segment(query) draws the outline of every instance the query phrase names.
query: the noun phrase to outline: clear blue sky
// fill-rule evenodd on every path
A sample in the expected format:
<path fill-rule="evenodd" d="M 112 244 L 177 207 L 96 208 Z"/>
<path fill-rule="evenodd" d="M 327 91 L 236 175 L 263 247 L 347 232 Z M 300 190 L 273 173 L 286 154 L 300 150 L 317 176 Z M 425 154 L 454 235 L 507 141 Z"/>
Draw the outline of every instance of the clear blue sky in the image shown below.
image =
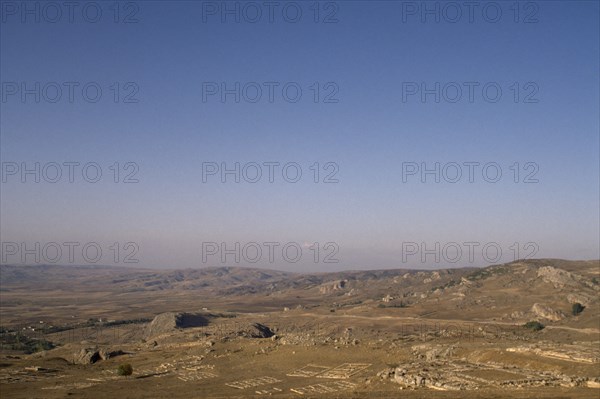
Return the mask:
<path fill-rule="evenodd" d="M 230 14 L 221 15 L 223 2 L 159 1 L 121 2 L 117 24 L 111 2 L 101 2 L 102 17 L 92 24 L 94 10 L 80 2 L 74 10 L 72 23 L 65 8 L 58 23 L 50 22 L 56 10 L 32 8 L 41 21 L 19 9 L 21 2 L 2 2 L 0 67 L 2 86 L 0 155 L 4 167 L 67 162 L 98 162 L 104 175 L 98 183 L 86 183 L 77 167 L 73 183 L 68 182 L 66 166 L 59 183 L 33 182 L 33 176 L 7 175 L 1 187 L 1 236 L 3 243 L 96 242 L 105 250 L 101 264 L 111 264 L 110 243 L 136 242 L 138 267 L 193 267 L 235 265 L 232 255 L 223 263 L 217 255 L 202 261 L 202 243 L 294 242 L 304 246 L 303 258 L 296 264 L 281 259 L 250 264 L 243 259 L 238 265 L 302 271 L 409 267 L 430 268 L 448 265 L 416 254 L 403 259 L 403 243 L 481 243 L 473 262 L 464 253 L 454 266 L 482 266 L 481 245 L 495 242 L 503 249 L 503 261 L 512 261 L 511 244 L 536 243 L 536 257 L 599 259 L 599 175 L 600 7 L 598 1 L 554 1 L 520 2 L 518 17 L 512 1 L 499 1 L 481 11 L 488 2 L 479 2 L 470 23 L 467 8 L 456 23 L 449 22 L 456 14 L 442 2 L 427 2 L 427 8 L 440 7 L 440 22 L 432 15 L 421 15 L 423 2 L 361 1 L 320 2 L 319 23 L 314 23 L 314 2 L 281 2 L 269 24 L 267 9 L 262 6 L 262 20 L 251 24 L 255 12 L 240 1 L 240 23 Z M 298 183 L 287 183 L 278 173 L 269 184 L 265 166 L 259 183 L 220 182 L 219 175 L 202 180 L 203 162 L 249 163 L 298 162 L 304 174 Z M 457 183 L 421 181 L 419 175 L 402 177 L 403 164 L 464 162 L 497 163 L 504 173 L 498 183 L 485 182 L 478 168 L 472 184 L 465 175 Z M 263 97 L 256 103 L 205 93 L 206 81 L 229 86 L 254 82 L 263 85 Z M 407 95 L 407 87 L 435 87 L 435 82 L 463 84 L 463 96 L 454 104 L 451 85 L 436 104 L 433 95 Z M 307 243 L 337 243 L 339 263 L 314 263 Z M 338 184 L 313 183 L 312 163 L 319 162 L 322 182 L 327 161 L 336 163 Z M 120 181 L 131 169 L 123 169 L 125 162 L 136 162 L 138 184 L 114 183 L 110 165 L 120 161 Z M 291 81 L 302 88 L 302 98 L 294 104 L 282 98 L 281 87 Z M 102 97 L 95 103 L 84 100 L 80 88 L 91 81 L 102 87 Z M 481 95 L 486 83 L 502 88 L 502 98 L 494 103 Z M 21 98 L 21 83 L 30 89 L 40 82 L 40 103 L 30 93 Z M 533 169 L 524 169 L 527 162 L 535 163 L 537 184 L 522 182 Z M 54 88 L 49 81 L 63 86 L 63 97 L 53 104 Z M 281 15 L 285 4 L 289 20 L 299 8 L 303 16 L 294 24 Z M 278 82 L 272 104 L 264 82 Z M 463 82 L 477 82 L 472 103 Z M 72 103 L 65 82 L 77 82 Z M 314 82 L 320 82 L 319 103 L 314 102 Z M 509 166 L 519 162 L 518 184 Z M 114 103 L 115 83 L 120 82 L 119 101 Z M 335 89 L 335 103 L 322 102 Z M 19 254 L 7 258 L 9 263 L 20 263 Z M 503 13 L 493 24 L 495 6 Z M 254 86 L 247 86 L 247 97 L 254 97 Z M 122 102 L 130 93 L 137 103 Z M 327 16 L 338 22 L 322 23 Z M 137 23 L 122 23 L 126 16 Z M 59 263 L 68 263 L 64 253 Z"/>

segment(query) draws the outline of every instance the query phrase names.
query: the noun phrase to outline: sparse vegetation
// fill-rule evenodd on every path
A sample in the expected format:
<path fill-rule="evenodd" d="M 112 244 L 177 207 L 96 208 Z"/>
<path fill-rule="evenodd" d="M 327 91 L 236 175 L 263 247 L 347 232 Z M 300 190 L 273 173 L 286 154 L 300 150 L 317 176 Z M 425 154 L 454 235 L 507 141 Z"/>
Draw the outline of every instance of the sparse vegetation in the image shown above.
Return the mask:
<path fill-rule="evenodd" d="M 406 306 L 407 305 L 403 303 L 405 302 L 400 301 L 399 303 L 390 303 L 386 305 L 387 304 L 382 303 L 378 304 L 377 308 L 405 308 Z"/>
<path fill-rule="evenodd" d="M 46 350 L 52 349 L 56 347 L 52 342 L 42 339 L 32 338 L 18 332 L 7 332 L 0 334 L 0 349 L 5 350 L 21 351 L 26 354 L 30 354 Z"/>
<path fill-rule="evenodd" d="M 579 315 L 585 308 L 581 303 L 577 302 L 572 305 L 572 314 L 575 316 Z"/>
<path fill-rule="evenodd" d="M 446 289 L 455 286 L 459 284 L 460 283 L 455 280 L 450 280 L 450 281 L 443 285 L 434 287 L 429 291 L 433 292 L 439 289 Z"/>
<path fill-rule="evenodd" d="M 490 277 L 494 275 L 501 275 L 505 274 L 510 270 L 506 267 L 496 266 L 491 267 L 483 268 L 476 271 L 465 277 L 471 281 L 485 279 Z"/>
<path fill-rule="evenodd" d="M 411 389 L 482 390 L 508 399 L 518 397 L 527 389 L 549 398 L 555 391 L 574 396 L 600 383 L 591 379 L 596 373 L 598 352 L 594 334 L 587 334 L 591 321 L 581 320 L 594 315 L 592 303 L 586 302 L 597 292 L 588 279 L 579 286 L 566 289 L 558 296 L 554 288 L 537 277 L 537 268 L 518 265 L 509 276 L 496 274 L 472 284 L 462 284 L 463 278 L 479 269 L 453 268 L 453 280 L 440 271 L 440 277 L 425 281 L 431 272 L 412 275 L 402 270 L 384 273 L 381 277 L 359 280 L 356 291 L 340 290 L 322 294 L 320 281 L 341 281 L 352 273 L 319 276 L 318 284 L 305 277 L 290 277 L 293 281 L 279 283 L 284 289 L 266 302 L 262 294 L 212 298 L 209 294 L 219 290 L 211 285 L 193 305 L 177 290 L 154 293 L 158 299 L 173 297 L 173 301 L 155 301 L 140 310 L 146 296 L 114 296 L 115 303 L 102 303 L 102 308 L 87 307 L 85 301 L 74 310 L 42 306 L 42 298 L 52 306 L 55 293 L 39 289 L 41 297 L 32 297 L 33 305 L 47 311 L 41 324 L 32 314 L 18 325 L 1 325 L 0 346 L 5 352 L 0 362 L 0 380 L 10 396 L 34 397 L 41 388 L 60 387 L 58 394 L 74 391 L 78 384 L 92 385 L 91 396 L 107 396 L 107 389 L 120 381 L 122 397 L 142 397 L 152 381 L 161 382 L 152 386 L 152 395 L 158 397 L 232 397 L 258 390 L 274 396 L 284 394 L 267 386 L 237 391 L 232 385 L 251 385 L 267 376 L 281 381 L 272 387 L 287 391 L 293 389 L 315 396 L 351 397 L 357 381 L 363 376 L 376 383 L 359 387 L 362 397 L 384 396 L 398 397 L 398 385 Z M 27 355 L 13 348 L 35 338 L 50 340 L 61 346 L 43 355 Z M 320 387 L 320 372 L 338 376 L 361 364 L 371 364 L 363 373 L 337 379 L 342 384 L 324 386 L 323 391 L 306 391 L 304 386 Z M 102 277 L 96 287 L 100 299 L 121 288 L 105 287 Z M 586 306 L 584 316 L 571 316 L 572 306 L 576 301 Z M 75 330 L 64 334 L 46 334 L 54 326 L 59 329 L 65 326 Z M 479 361 L 497 359 L 500 352 L 505 369 Z M 147 325 L 134 322 L 154 312 L 157 316 Z M 431 286 L 452 287 L 433 296 L 428 294 Z M 44 349 L 44 343 L 31 342 L 32 351 Z M 8 295 L 24 296 L 17 286 Z M 65 278 L 64 295 L 71 295 L 67 289 L 71 281 Z M 539 281 L 532 296 L 531 279 Z M 231 367 L 235 364 L 249 364 L 253 367 Z M 31 312 L 28 302 L 21 312 Z M 126 323 L 122 328 L 106 327 Z M 561 370 L 549 370 L 548 363 Z M 67 369 L 70 378 L 62 378 Z"/>
<path fill-rule="evenodd" d="M 124 376 L 128 376 L 132 375 L 133 371 L 133 367 L 128 363 L 124 364 L 122 364 L 118 367 L 117 372 L 118 375 Z"/>
<path fill-rule="evenodd" d="M 36 340 L 33 346 L 30 350 L 32 351 L 31 353 L 43 351 L 48 350 L 55 348 L 55 346 L 52 342 L 45 340 Z"/>
<path fill-rule="evenodd" d="M 526 323 L 525 323 L 524 327 L 533 331 L 539 331 L 544 329 L 545 327 L 543 324 L 537 321 L 530 321 Z"/>
<path fill-rule="evenodd" d="M 101 322 L 96 319 L 89 319 L 87 325 L 92 326 L 101 325 L 105 327 L 134 324 L 142 324 L 147 323 L 152 321 L 152 318 L 138 318 L 136 319 L 114 320 L 115 321 Z"/>

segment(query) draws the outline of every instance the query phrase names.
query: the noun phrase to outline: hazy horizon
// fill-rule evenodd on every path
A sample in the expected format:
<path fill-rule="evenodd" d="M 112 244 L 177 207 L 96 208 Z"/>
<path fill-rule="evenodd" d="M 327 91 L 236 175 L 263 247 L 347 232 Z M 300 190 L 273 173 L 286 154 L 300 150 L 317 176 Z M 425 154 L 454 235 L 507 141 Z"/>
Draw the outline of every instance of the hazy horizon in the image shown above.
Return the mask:
<path fill-rule="evenodd" d="M 104 264 L 156 268 L 192 268 L 210 266 L 243 266 L 302 272 L 360 269 L 466 267 L 508 262 L 520 258 L 600 259 L 600 118 L 599 3 L 591 1 L 521 2 L 518 16 L 507 2 L 494 2 L 502 10 L 498 19 L 477 9 L 471 22 L 465 9 L 460 20 L 453 21 L 453 11 L 437 1 L 438 16 L 414 11 L 422 2 L 357 1 L 312 3 L 287 1 L 286 15 L 276 8 L 271 22 L 264 8 L 260 20 L 253 22 L 254 10 L 231 1 L 229 14 L 218 2 L 123 2 L 117 16 L 106 2 L 99 22 L 76 9 L 71 23 L 65 9 L 59 22 L 51 22 L 53 9 L 39 17 L 3 6 L 0 41 L 0 95 L 1 219 L 2 263 Z"/>

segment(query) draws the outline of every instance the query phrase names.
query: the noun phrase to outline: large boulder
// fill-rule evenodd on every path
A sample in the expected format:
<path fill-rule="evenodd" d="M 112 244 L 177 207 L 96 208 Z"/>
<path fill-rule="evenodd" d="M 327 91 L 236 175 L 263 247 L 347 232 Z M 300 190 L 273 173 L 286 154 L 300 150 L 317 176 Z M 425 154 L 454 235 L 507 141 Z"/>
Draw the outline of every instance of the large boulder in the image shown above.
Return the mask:
<path fill-rule="evenodd" d="M 249 323 L 247 324 L 238 325 L 237 328 L 236 335 L 243 337 L 250 338 L 270 338 L 276 334 L 267 326 L 259 323 Z"/>
<path fill-rule="evenodd" d="M 79 364 L 93 364 L 101 360 L 106 360 L 118 356 L 126 354 L 121 350 L 116 350 L 112 351 L 105 349 L 94 347 L 92 348 L 83 348 L 78 352 L 74 354 L 74 363 Z"/>
<path fill-rule="evenodd" d="M 531 312 L 537 317 L 553 321 L 557 321 L 561 320 L 567 316 L 563 312 L 555 310 L 545 305 L 539 303 L 535 303 L 531 308 Z"/>
<path fill-rule="evenodd" d="M 338 281 L 329 282 L 322 284 L 319 288 L 319 292 L 322 294 L 327 294 L 331 293 L 335 291 L 344 290 L 347 286 L 348 280 L 336 280 Z"/>
<path fill-rule="evenodd" d="M 74 355 L 74 363 L 79 364 L 91 364 L 95 363 L 100 360 L 102 360 L 99 350 L 96 348 L 84 348 Z"/>
<path fill-rule="evenodd" d="M 208 325 L 209 321 L 205 315 L 193 313 L 183 313 L 169 312 L 157 315 L 150 324 L 146 327 L 146 337 L 148 338 L 168 333 L 171 333 L 179 329 L 198 327 L 203 327 Z"/>

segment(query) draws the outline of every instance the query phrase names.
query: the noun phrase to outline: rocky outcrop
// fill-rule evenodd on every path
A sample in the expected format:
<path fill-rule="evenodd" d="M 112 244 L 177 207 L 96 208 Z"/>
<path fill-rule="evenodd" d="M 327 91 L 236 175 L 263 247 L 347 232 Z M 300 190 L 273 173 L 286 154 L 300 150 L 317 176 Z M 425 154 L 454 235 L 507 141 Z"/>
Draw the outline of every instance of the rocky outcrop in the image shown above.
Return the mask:
<path fill-rule="evenodd" d="M 436 271 L 434 272 L 432 272 L 429 277 L 425 278 L 423 281 L 424 284 L 430 283 L 441 279 L 440 273 Z"/>
<path fill-rule="evenodd" d="M 98 350 L 94 348 L 83 348 L 80 352 L 75 354 L 74 359 L 74 363 L 79 364 L 93 364 L 102 359 Z"/>
<path fill-rule="evenodd" d="M 327 283 L 324 284 L 319 287 L 319 292 L 322 294 L 326 294 L 346 288 L 348 280 L 340 280 L 336 281 Z"/>
<path fill-rule="evenodd" d="M 561 320 L 567 316 L 563 312 L 555 310 L 543 304 L 536 303 L 531 307 L 531 312 L 537 317 L 553 321 L 557 321 Z"/>
<path fill-rule="evenodd" d="M 217 329 L 213 330 L 211 334 L 214 339 L 219 339 L 223 342 L 241 338 L 247 338 L 251 339 L 258 338 L 258 339 L 265 338 L 271 338 L 276 335 L 276 332 L 269 327 L 263 324 L 255 322 L 231 322 L 218 325 Z"/>
<path fill-rule="evenodd" d="M 591 303 L 591 298 L 587 295 L 579 293 L 572 293 L 567 295 L 567 299 L 569 303 L 573 304 L 575 303 L 579 303 L 583 305 L 583 306 L 587 306 Z"/>
<path fill-rule="evenodd" d="M 403 386 L 413 388 L 420 388 L 424 387 L 435 388 L 445 390 L 463 390 L 471 387 L 465 381 L 452 381 L 452 379 L 445 379 L 442 373 L 432 368 L 430 369 L 426 367 L 419 370 L 412 370 L 398 366 L 394 371 L 393 381 Z"/>
<path fill-rule="evenodd" d="M 553 284 L 555 288 L 563 289 L 567 286 L 573 287 L 579 285 L 576 276 L 571 273 L 567 271 L 550 266 L 545 266 L 539 268 L 537 272 L 537 276 L 541 278 L 544 282 L 548 283 Z"/>
<path fill-rule="evenodd" d="M 104 360 L 125 354 L 125 352 L 118 350 L 110 351 L 105 349 L 91 348 L 82 348 L 79 352 L 74 354 L 73 362 L 77 364 L 93 364 L 101 360 Z"/>
<path fill-rule="evenodd" d="M 453 356 L 456 349 L 454 345 L 447 346 L 439 345 L 435 346 L 425 345 L 416 345 L 411 348 L 413 356 L 418 359 L 422 359 L 428 361 L 432 361 L 441 359 L 445 359 L 449 358 Z"/>
<path fill-rule="evenodd" d="M 267 326 L 259 323 L 249 323 L 244 325 L 238 325 L 236 335 L 247 338 L 270 338 L 276 334 Z"/>
<path fill-rule="evenodd" d="M 157 315 L 150 324 L 146 327 L 146 337 L 148 338 L 167 333 L 171 333 L 179 329 L 207 326 L 209 321 L 207 317 L 201 314 L 187 313 L 179 313 L 170 312 Z"/>
<path fill-rule="evenodd" d="M 410 362 L 394 368 L 387 368 L 376 374 L 380 379 L 393 381 L 401 386 L 401 389 L 412 389 L 427 388 L 439 390 L 471 390 L 495 387 L 501 389 L 520 389 L 528 387 L 595 387 L 600 386 L 599 378 L 591 378 L 583 376 L 570 376 L 555 372 L 533 372 L 529 370 L 521 370 L 517 373 L 514 369 L 508 371 L 505 366 L 482 364 L 472 364 L 461 362 L 444 361 L 442 362 Z M 489 374 L 500 373 L 507 377 L 512 374 L 512 378 L 483 378 L 476 376 L 482 372 Z"/>

